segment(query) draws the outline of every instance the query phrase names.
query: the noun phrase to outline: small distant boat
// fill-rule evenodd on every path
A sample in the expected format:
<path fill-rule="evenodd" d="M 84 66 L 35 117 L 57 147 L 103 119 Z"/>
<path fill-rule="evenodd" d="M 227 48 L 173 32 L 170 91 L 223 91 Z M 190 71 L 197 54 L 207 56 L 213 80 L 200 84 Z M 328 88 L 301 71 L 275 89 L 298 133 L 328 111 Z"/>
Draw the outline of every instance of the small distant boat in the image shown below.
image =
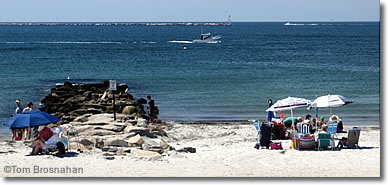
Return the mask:
<path fill-rule="evenodd" d="M 211 36 L 211 33 L 202 33 L 200 39 L 193 40 L 193 43 L 210 43 L 219 42 L 217 41 L 222 38 L 221 37 L 220 35 L 215 36 Z"/>
<path fill-rule="evenodd" d="M 293 25 L 289 22 L 288 22 L 284 24 L 286 26 Z"/>

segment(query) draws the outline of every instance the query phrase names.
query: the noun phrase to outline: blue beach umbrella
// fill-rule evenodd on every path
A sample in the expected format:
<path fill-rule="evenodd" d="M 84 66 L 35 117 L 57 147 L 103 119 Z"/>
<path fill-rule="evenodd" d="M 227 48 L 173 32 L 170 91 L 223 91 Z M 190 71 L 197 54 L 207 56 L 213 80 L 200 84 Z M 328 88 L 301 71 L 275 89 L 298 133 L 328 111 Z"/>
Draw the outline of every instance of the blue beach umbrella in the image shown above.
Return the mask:
<path fill-rule="evenodd" d="M 55 123 L 59 121 L 60 121 L 60 119 L 47 113 L 39 111 L 25 111 L 12 117 L 5 121 L 4 125 L 14 129 L 33 127 L 42 125 L 46 125 L 51 123 Z"/>

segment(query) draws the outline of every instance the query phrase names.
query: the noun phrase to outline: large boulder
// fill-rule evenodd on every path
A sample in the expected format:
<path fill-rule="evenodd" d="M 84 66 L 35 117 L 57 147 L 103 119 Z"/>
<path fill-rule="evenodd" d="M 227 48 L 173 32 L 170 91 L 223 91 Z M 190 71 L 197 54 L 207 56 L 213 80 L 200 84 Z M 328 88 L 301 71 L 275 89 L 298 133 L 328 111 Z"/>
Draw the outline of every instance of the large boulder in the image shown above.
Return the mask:
<path fill-rule="evenodd" d="M 134 106 L 126 106 L 122 111 L 123 114 L 130 115 L 136 112 L 137 112 L 137 108 Z"/>
<path fill-rule="evenodd" d="M 98 129 L 100 130 L 96 130 L 86 131 L 79 134 L 82 136 L 101 136 L 114 135 L 117 133 L 115 132 L 106 130 Z"/>
<path fill-rule="evenodd" d="M 128 86 L 126 83 L 121 83 L 117 85 L 117 91 L 120 92 L 125 92 L 127 90 Z"/>
<path fill-rule="evenodd" d="M 111 146 L 126 147 L 128 146 L 128 142 L 127 142 L 121 137 L 120 137 L 116 136 L 118 137 L 114 137 L 106 139 L 104 143 L 104 146 Z"/>
<path fill-rule="evenodd" d="M 144 139 L 139 135 L 135 135 L 135 136 L 129 138 L 128 141 L 128 145 L 131 146 L 140 146 L 144 143 Z"/>
<path fill-rule="evenodd" d="M 146 151 L 138 149 L 132 149 L 131 152 L 132 156 L 140 159 L 153 160 L 160 160 L 162 157 L 162 155 L 157 152 L 150 151 Z"/>
<path fill-rule="evenodd" d="M 142 104 L 147 104 L 147 100 L 143 98 L 141 98 L 137 100 L 137 103 Z"/>
<path fill-rule="evenodd" d="M 85 151 L 89 151 L 88 148 L 86 148 L 83 144 L 77 143 L 72 142 L 71 144 L 70 142 L 69 150 L 78 150 Z"/>
<path fill-rule="evenodd" d="M 80 140 L 79 143 L 90 149 L 91 148 L 93 147 L 95 143 L 91 140 L 93 139 L 91 139 L 84 138 Z"/>

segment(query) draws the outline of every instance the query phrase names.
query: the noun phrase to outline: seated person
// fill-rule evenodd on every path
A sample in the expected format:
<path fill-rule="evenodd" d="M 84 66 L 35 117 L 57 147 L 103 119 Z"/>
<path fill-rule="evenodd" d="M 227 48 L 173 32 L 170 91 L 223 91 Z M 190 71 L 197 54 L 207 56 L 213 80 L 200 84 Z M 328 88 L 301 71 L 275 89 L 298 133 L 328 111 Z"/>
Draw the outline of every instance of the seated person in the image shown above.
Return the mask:
<path fill-rule="evenodd" d="M 336 133 L 345 133 L 347 132 L 343 130 L 343 124 L 341 119 L 339 119 L 338 122 Z"/>
<path fill-rule="evenodd" d="M 322 126 L 322 130 L 318 133 L 328 133 L 328 126 L 329 125 L 325 124 L 323 125 Z M 330 142 L 332 146 L 336 145 L 334 143 L 334 138 L 335 137 L 331 136 L 331 142 Z"/>
<path fill-rule="evenodd" d="M 34 155 L 38 154 L 43 148 L 46 141 L 52 137 L 53 135 L 53 133 L 51 129 L 46 126 L 41 126 L 38 128 L 39 132 L 38 137 L 34 139 L 32 147 L 33 149 L 31 154 Z"/>
<path fill-rule="evenodd" d="M 48 139 L 44 144 L 43 151 L 47 151 L 49 149 L 56 148 L 57 144 L 58 141 L 61 140 L 61 137 L 65 137 L 67 139 L 65 132 L 65 131 L 62 127 L 58 126 L 51 129 L 53 133 L 53 136 Z"/>
<path fill-rule="evenodd" d="M 329 117 L 329 123 L 336 122 L 339 120 L 339 116 L 335 115 L 331 115 L 333 116 Z"/>
<path fill-rule="evenodd" d="M 303 124 L 304 124 L 308 125 L 310 129 L 310 133 L 314 133 L 315 131 L 314 125 L 315 121 L 312 121 L 311 118 L 312 118 L 311 115 L 306 115 L 305 120 L 304 118 Z"/>

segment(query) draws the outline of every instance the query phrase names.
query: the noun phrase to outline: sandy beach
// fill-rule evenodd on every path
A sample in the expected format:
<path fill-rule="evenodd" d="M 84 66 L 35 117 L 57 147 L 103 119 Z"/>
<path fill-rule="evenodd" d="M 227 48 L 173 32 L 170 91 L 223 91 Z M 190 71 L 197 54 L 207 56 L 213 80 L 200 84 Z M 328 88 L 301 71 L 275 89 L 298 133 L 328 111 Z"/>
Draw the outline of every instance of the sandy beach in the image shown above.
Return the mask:
<path fill-rule="evenodd" d="M 196 153 L 186 153 L 171 151 L 159 158 L 140 159 L 132 153 L 127 153 L 122 156 L 116 155 L 113 160 L 108 160 L 99 149 L 94 149 L 88 152 L 79 153 L 73 149 L 67 157 L 60 158 L 52 155 L 26 156 L 32 150 L 22 142 L 10 143 L 0 142 L 0 175 L 4 177 L 122 177 L 380 177 L 380 126 L 358 126 L 361 130 L 359 149 L 345 149 L 333 151 L 301 151 L 289 148 L 291 140 L 281 140 L 284 150 L 272 150 L 262 149 L 258 150 L 253 148 L 256 142 L 256 132 L 253 125 L 247 124 L 173 124 L 172 128 L 167 131 L 169 137 L 165 139 L 170 145 L 177 149 L 185 147 L 192 147 L 196 149 Z M 353 126 L 346 125 L 345 131 Z M 340 134 L 339 137 L 346 136 L 346 134 Z M 61 169 L 65 169 L 65 173 L 61 173 Z M 59 171 L 52 170 L 57 167 Z"/>

